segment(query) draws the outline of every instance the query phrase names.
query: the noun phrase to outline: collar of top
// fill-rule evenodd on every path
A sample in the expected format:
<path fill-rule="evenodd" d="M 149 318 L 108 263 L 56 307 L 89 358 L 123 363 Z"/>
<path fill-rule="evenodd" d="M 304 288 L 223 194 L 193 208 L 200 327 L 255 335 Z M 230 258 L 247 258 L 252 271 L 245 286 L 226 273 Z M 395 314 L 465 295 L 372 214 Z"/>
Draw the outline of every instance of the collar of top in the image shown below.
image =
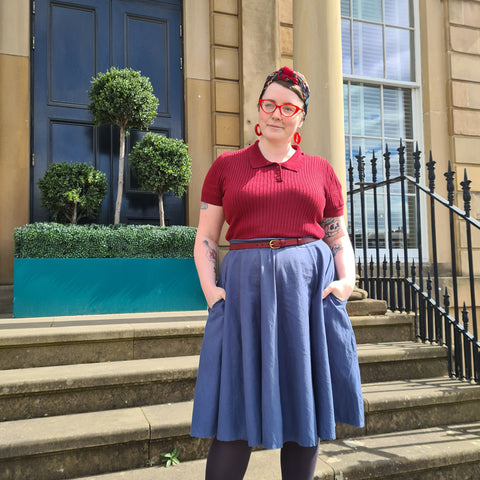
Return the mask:
<path fill-rule="evenodd" d="M 303 153 L 298 145 L 291 145 L 295 149 L 295 153 L 287 161 L 280 163 L 272 162 L 266 159 L 263 155 L 258 145 L 258 140 L 252 145 L 253 149 L 253 155 L 250 156 L 250 163 L 253 168 L 260 168 L 274 165 L 278 165 L 286 169 L 297 172 L 302 166 L 304 161 L 304 157 Z"/>

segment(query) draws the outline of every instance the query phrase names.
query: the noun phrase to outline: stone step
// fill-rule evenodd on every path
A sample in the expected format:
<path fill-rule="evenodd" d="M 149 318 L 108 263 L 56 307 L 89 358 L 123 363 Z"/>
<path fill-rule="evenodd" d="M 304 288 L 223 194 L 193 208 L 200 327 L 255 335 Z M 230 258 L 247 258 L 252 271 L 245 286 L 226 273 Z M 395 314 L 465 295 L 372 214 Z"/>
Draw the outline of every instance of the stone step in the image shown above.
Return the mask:
<path fill-rule="evenodd" d="M 321 443 L 315 476 L 316 480 L 442 480 L 474 480 L 480 477 L 480 422 L 400 432 L 393 434 L 381 434 L 353 440 L 343 440 Z M 170 468 L 156 467 L 85 477 L 81 480 L 204 480 L 205 460 L 186 461 Z M 281 480 L 279 450 L 253 451 L 244 480 Z"/>
<path fill-rule="evenodd" d="M 198 365 L 198 355 L 189 356 L 69 365 L 65 365 L 0 371 L 0 420 L 2 421 L 94 411 L 189 400 L 193 397 Z M 362 383 L 434 377 L 446 371 L 446 352 L 445 348 L 412 342 L 401 342 L 381 344 L 363 344 L 358 346 L 358 353 Z"/>
<path fill-rule="evenodd" d="M 343 438 L 369 435 L 431 427 L 447 424 L 472 422 L 480 420 L 480 388 L 476 385 L 462 382 L 446 377 L 372 383 L 361 385 L 364 397 L 365 425 L 363 430 L 342 424 L 337 424 L 337 438 Z"/>
<path fill-rule="evenodd" d="M 54 317 L 35 319 L 0 319 L 0 370 L 31 367 L 126 360 L 193 355 L 200 352 L 206 318 L 206 311 L 196 312 L 174 312 L 130 315 L 126 314 L 102 316 Z M 358 344 L 380 342 L 389 342 L 413 340 L 413 315 L 390 313 L 386 315 L 355 316 L 351 318 Z"/>
<path fill-rule="evenodd" d="M 208 440 L 193 439 L 189 435 L 189 424 L 183 420 L 191 415 L 191 402 L 132 408 L 14 421 L 0 423 L 0 479 L 5 480 L 52 480 L 81 477 L 87 475 L 145 467 L 151 463 L 152 459 L 159 460 L 163 452 L 171 451 L 173 442 L 180 444 L 180 449 L 185 460 L 205 457 L 208 447 Z"/>
<path fill-rule="evenodd" d="M 198 356 L 178 357 L 45 367 L 0 371 L 0 421 L 7 421 L 131 407 L 190 400 L 193 396 L 198 366 Z"/>
<path fill-rule="evenodd" d="M 369 383 L 411 379 L 432 378 L 447 373 L 447 351 L 444 347 L 410 341 L 411 342 L 392 342 L 369 344 L 361 344 L 357 346 L 362 384 Z"/>
<path fill-rule="evenodd" d="M 204 332 L 206 313 L 202 312 L 181 312 L 177 315 L 167 314 L 144 314 L 132 316 L 127 315 L 88 317 L 60 317 L 37 320 L 30 319 L 23 321 L 5 319 L 0 327 L 0 370 L 70 364 L 102 362 L 190 355 L 199 353 Z"/>
<path fill-rule="evenodd" d="M 2 480 L 54 480 L 143 468 L 152 465 L 160 465 L 164 460 L 162 454 L 177 448 L 182 466 L 159 470 L 162 478 L 180 478 L 192 480 L 200 477 L 204 465 L 188 462 L 206 457 L 209 439 L 194 439 L 189 436 L 192 401 L 159 405 L 0 423 L 0 470 Z M 441 417 L 441 425 L 407 431 L 389 431 L 385 433 L 372 433 L 367 436 L 351 437 L 321 444 L 319 468 L 324 474 L 325 462 L 338 476 L 342 471 L 346 478 L 400 478 L 405 480 L 415 478 L 479 478 L 439 476 L 439 472 L 461 463 L 462 468 L 480 468 L 480 422 L 448 426 L 449 417 Z M 425 393 L 428 381 L 420 384 L 418 392 L 408 391 L 404 393 L 413 404 Z M 433 394 L 430 405 L 417 405 L 417 409 L 435 410 L 440 399 Z M 144 478 L 134 476 L 136 472 L 124 472 L 122 477 L 111 476 L 106 478 Z M 430 468 L 437 469 L 437 476 L 419 476 L 432 475 L 426 471 Z M 438 380 L 446 390 L 448 380 Z M 372 400 L 372 409 L 380 407 Z M 367 431 L 369 423 L 369 409 L 367 415 Z M 280 478 L 280 477 L 251 477 L 250 478 Z M 138 474 L 149 473 L 148 468 Z M 456 407 L 450 402 L 450 411 Z M 391 473 L 404 475 L 390 477 Z M 371 393 L 365 391 L 366 399 Z"/>

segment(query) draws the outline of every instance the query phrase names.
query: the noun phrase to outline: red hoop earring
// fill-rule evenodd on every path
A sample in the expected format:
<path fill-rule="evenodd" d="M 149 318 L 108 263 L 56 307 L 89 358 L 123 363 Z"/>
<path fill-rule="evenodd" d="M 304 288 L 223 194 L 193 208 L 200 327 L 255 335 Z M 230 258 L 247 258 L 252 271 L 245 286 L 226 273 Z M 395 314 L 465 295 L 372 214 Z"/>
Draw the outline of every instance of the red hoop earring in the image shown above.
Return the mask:
<path fill-rule="evenodd" d="M 261 136 L 262 134 L 260 127 L 261 126 L 257 123 L 255 126 L 255 133 L 257 136 Z"/>
<path fill-rule="evenodd" d="M 301 143 L 301 135 L 297 132 L 296 131 L 293 137 L 294 143 L 298 145 Z"/>

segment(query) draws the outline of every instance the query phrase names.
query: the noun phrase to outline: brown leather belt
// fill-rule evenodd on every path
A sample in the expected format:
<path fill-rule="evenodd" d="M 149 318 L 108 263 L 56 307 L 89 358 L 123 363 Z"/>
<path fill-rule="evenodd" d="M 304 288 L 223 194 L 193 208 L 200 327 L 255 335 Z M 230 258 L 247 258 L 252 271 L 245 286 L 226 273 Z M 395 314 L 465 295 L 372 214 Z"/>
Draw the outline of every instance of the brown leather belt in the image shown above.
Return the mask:
<path fill-rule="evenodd" d="M 246 249 L 259 248 L 263 248 L 278 249 L 289 246 L 296 246 L 306 244 L 318 240 L 318 238 L 310 237 L 302 237 L 298 238 L 280 239 L 275 239 L 263 241 L 254 242 L 234 243 L 230 244 L 230 250 Z"/>

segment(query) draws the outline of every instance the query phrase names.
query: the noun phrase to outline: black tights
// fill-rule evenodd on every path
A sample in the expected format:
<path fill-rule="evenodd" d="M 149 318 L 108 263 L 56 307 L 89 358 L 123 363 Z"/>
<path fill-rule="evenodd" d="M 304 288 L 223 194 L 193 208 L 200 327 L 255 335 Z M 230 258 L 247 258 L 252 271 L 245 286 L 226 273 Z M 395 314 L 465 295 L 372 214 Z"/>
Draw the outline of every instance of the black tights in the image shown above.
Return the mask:
<path fill-rule="evenodd" d="M 215 437 L 211 445 L 207 459 L 206 474 L 206 480 L 242 480 L 246 472 L 251 453 L 251 449 L 246 441 L 240 440 L 228 442 L 218 441 Z M 312 480 L 313 478 L 317 459 L 318 446 L 310 447 L 302 447 L 294 442 L 286 442 L 283 446 L 280 457 L 281 461 L 282 480 Z"/>

